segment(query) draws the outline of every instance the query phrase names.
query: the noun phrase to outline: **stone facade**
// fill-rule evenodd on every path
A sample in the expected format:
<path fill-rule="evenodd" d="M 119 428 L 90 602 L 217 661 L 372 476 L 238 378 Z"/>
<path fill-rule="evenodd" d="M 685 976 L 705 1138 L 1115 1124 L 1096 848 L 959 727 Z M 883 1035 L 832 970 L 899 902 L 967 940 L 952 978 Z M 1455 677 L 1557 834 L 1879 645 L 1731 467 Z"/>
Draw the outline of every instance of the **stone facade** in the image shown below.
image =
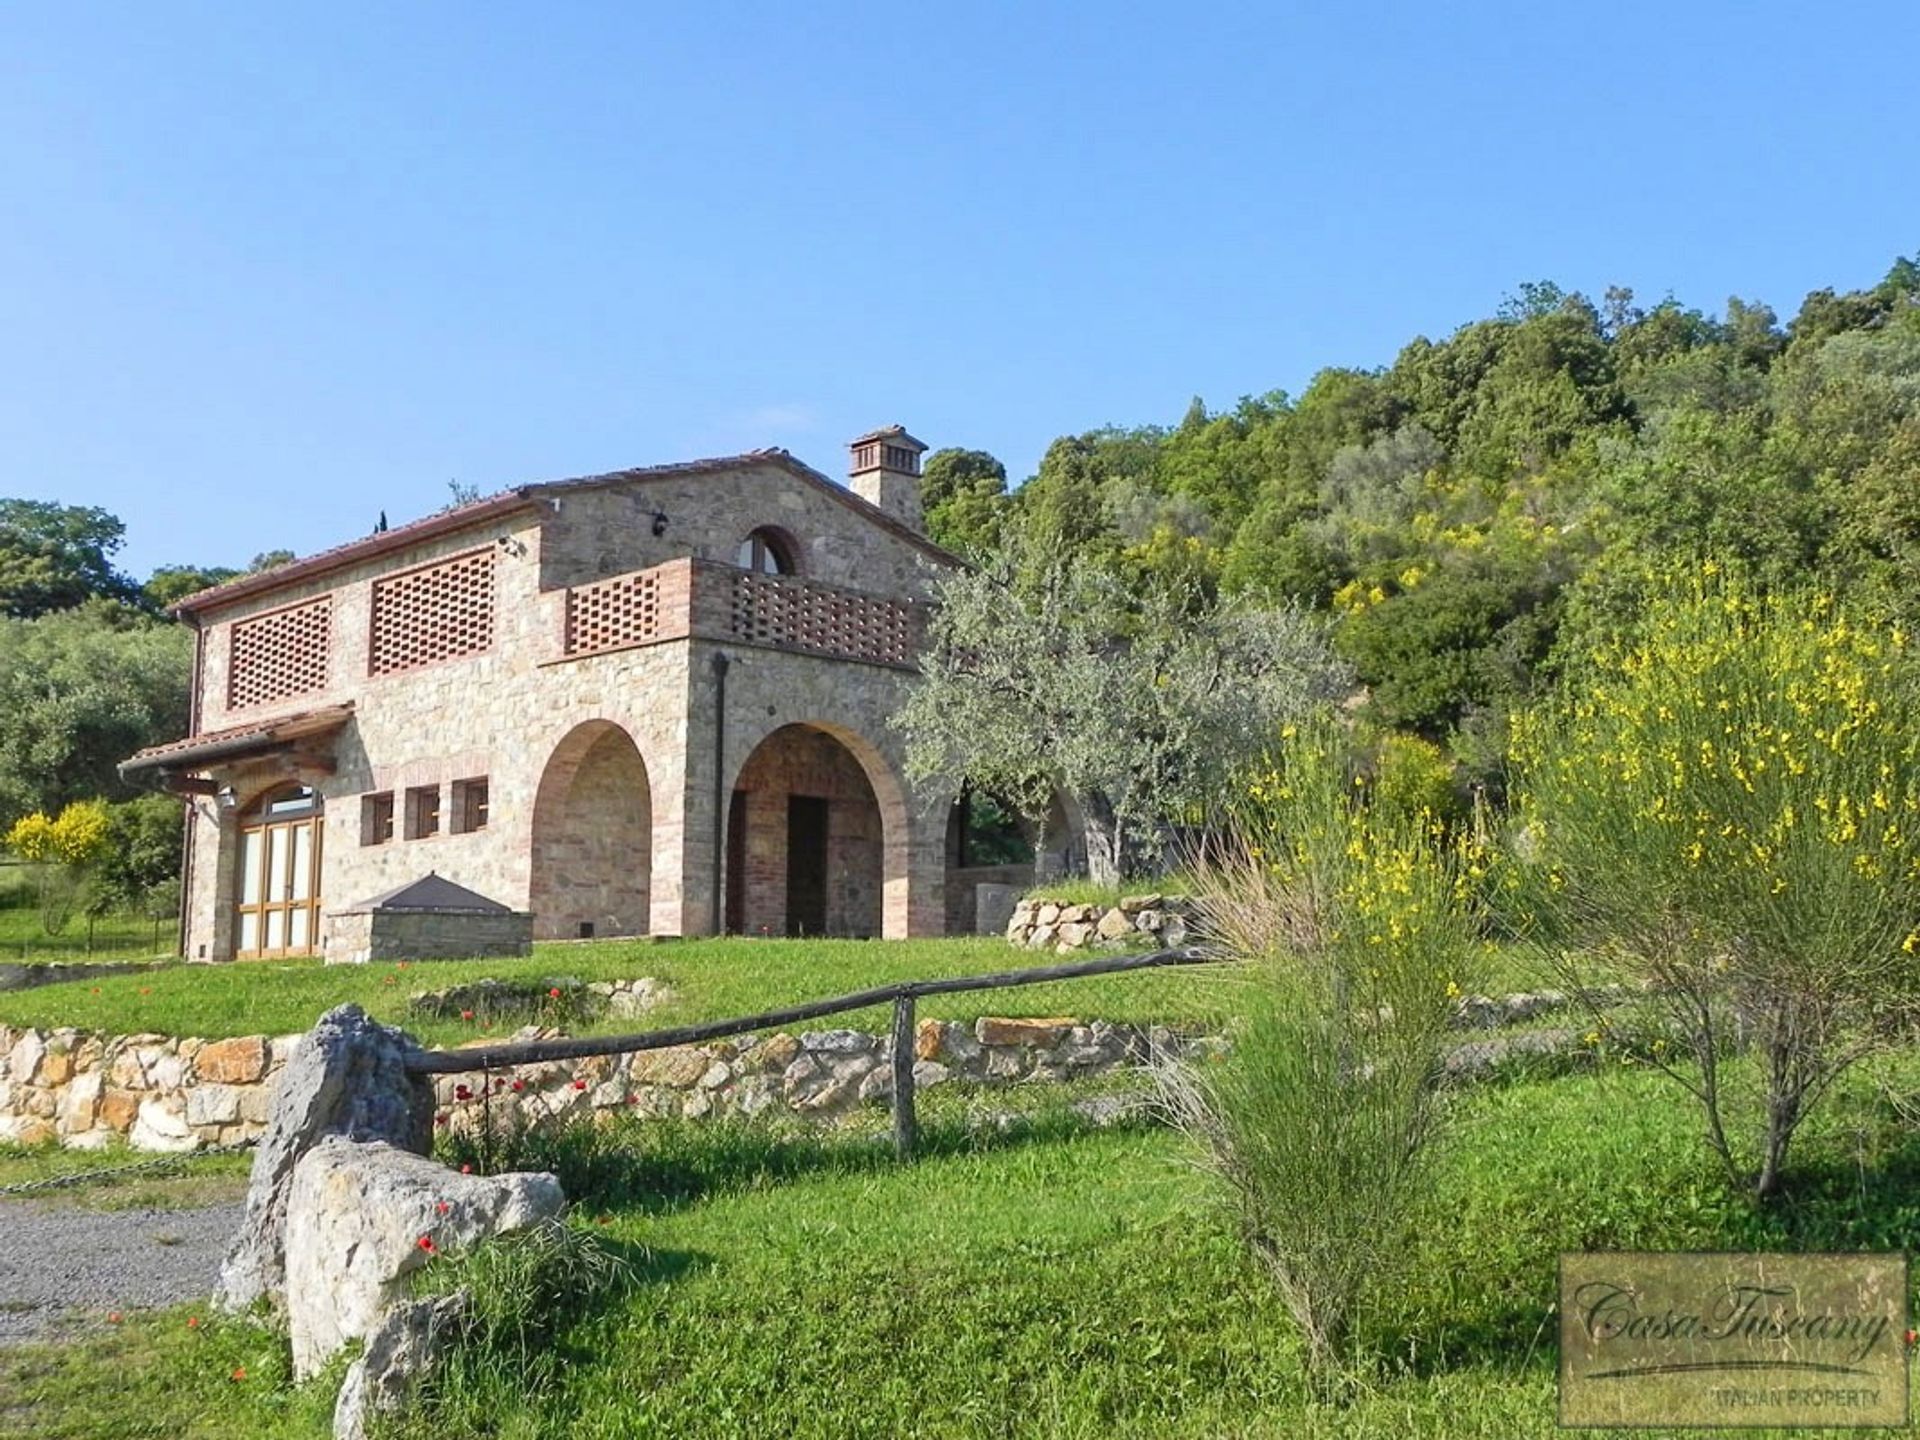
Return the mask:
<path fill-rule="evenodd" d="M 364 910 L 342 913 L 331 919 L 329 958 L 354 963 L 408 959 L 429 960 L 523 956 L 531 953 L 532 916 L 525 912 L 499 914 L 385 913 Z"/>
<path fill-rule="evenodd" d="M 816 931 L 820 916 L 797 917 L 787 895 L 825 888 L 828 933 L 921 936 L 971 927 L 972 889 L 951 863 L 953 793 L 907 784 L 901 739 L 887 725 L 906 692 L 932 586 L 955 560 L 914 530 L 918 451 L 884 448 L 912 469 L 888 471 L 879 506 L 777 451 L 530 486 L 194 596 L 177 608 L 199 633 L 193 736 L 129 760 L 129 775 L 157 776 L 189 803 L 183 954 L 192 960 L 345 951 L 361 942 L 337 921 L 341 903 L 435 872 L 535 917 L 535 937 L 709 934 L 730 918 L 745 933 Z M 282 870 L 272 807 L 309 786 L 318 823 L 303 840 L 319 857 L 310 882 L 296 873 L 307 851 L 292 849 Z M 811 835 L 793 799 L 826 801 L 825 856 L 791 861 L 789 837 Z M 778 575 L 741 565 L 754 536 L 791 568 Z M 730 846 L 746 888 L 730 905 L 726 872 Z"/>

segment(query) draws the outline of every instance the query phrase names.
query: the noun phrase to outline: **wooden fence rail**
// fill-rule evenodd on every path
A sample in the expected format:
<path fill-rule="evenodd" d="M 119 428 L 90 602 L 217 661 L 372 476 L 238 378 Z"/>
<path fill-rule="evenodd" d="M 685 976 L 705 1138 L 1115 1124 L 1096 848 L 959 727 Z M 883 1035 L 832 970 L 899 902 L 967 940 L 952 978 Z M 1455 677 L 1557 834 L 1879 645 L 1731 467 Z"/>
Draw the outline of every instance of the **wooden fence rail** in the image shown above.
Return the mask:
<path fill-rule="evenodd" d="M 405 1062 L 408 1071 L 421 1074 L 470 1073 L 504 1067 L 627 1053 L 690 1045 L 890 1003 L 893 1007 L 891 1030 L 895 1150 L 902 1159 L 911 1156 L 916 1134 L 913 1072 L 916 1001 L 918 997 L 1025 986 L 1160 967 L 1220 963 L 1224 957 L 1202 948 L 1190 947 L 1058 965 L 943 979 L 901 981 L 837 997 L 725 1020 L 626 1035 L 571 1038 L 413 1052 Z"/>

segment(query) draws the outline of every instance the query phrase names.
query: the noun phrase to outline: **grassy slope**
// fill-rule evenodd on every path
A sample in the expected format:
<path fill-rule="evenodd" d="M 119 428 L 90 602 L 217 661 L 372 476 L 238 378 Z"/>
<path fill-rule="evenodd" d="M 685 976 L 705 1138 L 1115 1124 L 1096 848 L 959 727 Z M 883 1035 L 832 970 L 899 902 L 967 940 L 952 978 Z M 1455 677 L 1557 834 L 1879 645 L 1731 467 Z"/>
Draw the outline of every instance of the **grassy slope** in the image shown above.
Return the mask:
<path fill-rule="evenodd" d="M 732 940 L 542 946 L 531 959 L 330 967 L 311 962 L 176 966 L 157 971 L 0 994 L 0 1023 L 207 1036 L 304 1031 L 327 1007 L 352 1000 L 380 1019 L 403 1024 L 433 1044 L 477 1038 L 478 1027 L 457 1022 L 408 1023 L 408 996 L 482 978 L 572 976 L 587 980 L 654 975 L 671 983 L 678 998 L 641 1021 L 610 1021 L 572 1028 L 585 1032 L 654 1028 L 759 1011 L 903 979 L 985 972 L 1047 962 L 1055 957 L 1026 954 L 993 937 L 905 942 Z M 1071 1015 L 1146 1022 L 1218 1020 L 1231 1006 L 1232 982 L 1214 973 L 1187 971 L 1105 977 L 1011 991 L 961 995 L 923 1002 L 921 1013 L 959 1019 L 983 1015 Z M 875 1009 L 817 1024 L 885 1028 L 886 1014 Z"/>
<path fill-rule="evenodd" d="M 1726 1194 L 1695 1140 L 1695 1121 L 1652 1076 L 1619 1071 L 1465 1092 L 1461 1138 L 1440 1161 L 1439 1194 L 1414 1225 L 1421 1279 L 1376 1312 L 1374 1341 L 1388 1358 L 1384 1376 L 1347 1411 L 1307 1404 L 1287 1323 L 1176 1137 L 1157 1131 L 1073 1132 L 1058 1125 L 980 1141 L 934 1124 L 935 1154 L 906 1169 L 857 1140 L 782 1142 L 746 1129 L 655 1126 L 621 1136 L 623 1160 L 600 1168 L 575 1213 L 636 1263 L 641 1281 L 631 1293 L 575 1320 L 535 1353 L 461 1376 L 438 1414 L 416 1417 L 409 1434 L 440 1437 L 795 1437 L 1396 1436 L 1545 1437 L 1555 1434 L 1551 1301 L 1556 1252 L 1574 1248 L 1866 1248 L 1920 1244 L 1920 1144 L 1868 1111 L 1863 1091 L 1810 1141 L 1799 1201 L 1783 1217 L 1757 1217 Z M 170 1312 L 68 1349 L 0 1354 L 0 1433 L 54 1436 L 324 1435 L 325 1393 L 287 1387 L 284 1363 L 263 1333 L 229 1320 L 186 1331 L 183 1312 Z"/>

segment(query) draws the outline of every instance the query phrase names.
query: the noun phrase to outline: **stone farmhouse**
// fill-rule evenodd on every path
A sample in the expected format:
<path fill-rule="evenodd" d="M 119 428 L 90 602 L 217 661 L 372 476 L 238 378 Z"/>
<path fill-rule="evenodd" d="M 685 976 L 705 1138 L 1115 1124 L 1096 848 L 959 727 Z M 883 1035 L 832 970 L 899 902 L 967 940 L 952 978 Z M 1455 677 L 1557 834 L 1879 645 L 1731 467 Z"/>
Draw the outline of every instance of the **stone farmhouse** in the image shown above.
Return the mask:
<path fill-rule="evenodd" d="M 900 738 L 887 724 L 912 680 L 931 590 L 943 570 L 960 563 L 922 533 L 919 442 L 896 426 L 854 440 L 850 481 L 843 486 L 779 449 L 524 486 L 192 595 L 175 608 L 197 637 L 191 735 L 133 756 L 122 770 L 188 799 L 182 952 L 189 959 L 352 957 L 352 921 L 375 899 L 435 876 L 531 916 L 538 939 L 726 933 L 911 937 L 973 930 L 981 886 L 1030 882 L 1035 864 L 972 864 L 966 797 L 907 782 Z M 1067 862 L 1065 851 L 1036 860 L 1045 874 Z"/>

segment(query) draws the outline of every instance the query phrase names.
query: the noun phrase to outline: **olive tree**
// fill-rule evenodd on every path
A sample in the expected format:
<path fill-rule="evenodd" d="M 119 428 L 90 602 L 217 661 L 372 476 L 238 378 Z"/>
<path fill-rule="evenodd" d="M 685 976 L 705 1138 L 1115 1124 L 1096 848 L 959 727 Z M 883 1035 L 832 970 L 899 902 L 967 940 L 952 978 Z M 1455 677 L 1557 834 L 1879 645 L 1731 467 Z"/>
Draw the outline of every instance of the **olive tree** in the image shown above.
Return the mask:
<path fill-rule="evenodd" d="M 1184 590 L 1162 586 L 1135 593 L 1098 566 L 1066 560 L 1018 566 L 1004 554 L 984 568 L 956 573 L 941 588 L 921 662 L 922 676 L 894 722 L 906 735 L 909 774 L 918 781 L 937 776 L 996 794 L 1041 825 L 1056 789 L 1072 797 L 1085 817 L 1089 874 L 1104 884 L 1144 871 L 1158 860 L 1168 827 L 1199 819 L 1231 773 L 1270 747 L 1283 723 L 1346 691 L 1347 671 L 1333 655 L 1320 622 L 1296 610 L 1201 606 Z"/>

